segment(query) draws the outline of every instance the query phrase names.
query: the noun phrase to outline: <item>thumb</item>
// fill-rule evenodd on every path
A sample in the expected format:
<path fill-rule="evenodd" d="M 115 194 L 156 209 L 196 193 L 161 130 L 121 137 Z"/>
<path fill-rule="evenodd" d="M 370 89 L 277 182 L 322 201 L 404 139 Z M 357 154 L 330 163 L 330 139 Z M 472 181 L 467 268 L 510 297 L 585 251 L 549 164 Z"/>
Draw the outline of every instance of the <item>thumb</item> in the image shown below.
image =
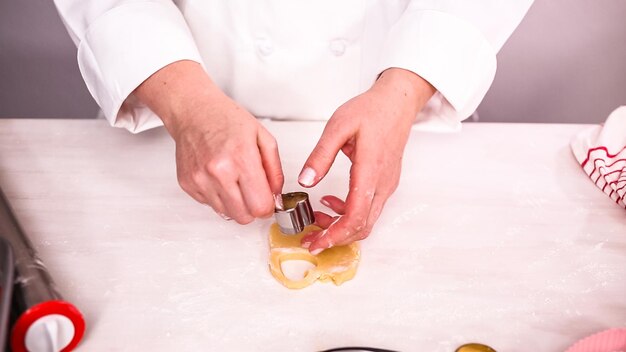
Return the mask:
<path fill-rule="evenodd" d="M 333 124 L 331 119 L 324 130 L 320 139 L 308 158 L 298 178 L 298 182 L 304 187 L 313 187 L 326 175 L 333 163 L 338 153 L 341 149 L 351 137 L 350 130 L 345 128 L 338 128 L 337 124 Z"/>

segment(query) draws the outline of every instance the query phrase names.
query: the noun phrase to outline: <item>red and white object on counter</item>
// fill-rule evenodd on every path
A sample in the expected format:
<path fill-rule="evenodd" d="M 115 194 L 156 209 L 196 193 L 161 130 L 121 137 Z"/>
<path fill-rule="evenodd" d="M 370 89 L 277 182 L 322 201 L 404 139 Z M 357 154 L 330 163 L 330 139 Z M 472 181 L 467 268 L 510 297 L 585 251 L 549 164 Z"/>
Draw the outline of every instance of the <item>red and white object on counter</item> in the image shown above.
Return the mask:
<path fill-rule="evenodd" d="M 571 142 L 571 147 L 576 158 L 586 173 L 598 187 L 620 206 L 626 208 L 626 203 L 624 199 L 626 195 L 626 106 L 621 106 L 610 114 L 604 125 L 594 126 L 578 134 Z"/>
<path fill-rule="evenodd" d="M 587 337 L 579 341 L 565 351 L 567 352 L 626 352 L 626 329 L 609 329 Z"/>
<path fill-rule="evenodd" d="M 78 344 L 84 335 L 85 327 L 85 322 L 83 317 L 79 310 L 69 302 L 58 300 L 53 300 L 40 303 L 26 310 L 18 319 L 13 327 L 11 337 L 11 347 L 13 352 L 59 352 L 72 351 Z"/>

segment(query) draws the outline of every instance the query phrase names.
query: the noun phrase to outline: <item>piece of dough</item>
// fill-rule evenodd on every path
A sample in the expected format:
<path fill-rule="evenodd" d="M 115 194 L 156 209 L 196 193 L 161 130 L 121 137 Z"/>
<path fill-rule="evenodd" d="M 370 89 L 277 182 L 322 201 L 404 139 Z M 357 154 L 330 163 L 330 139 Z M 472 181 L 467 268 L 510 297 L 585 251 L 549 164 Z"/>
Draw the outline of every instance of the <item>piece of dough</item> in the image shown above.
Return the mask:
<path fill-rule="evenodd" d="M 339 285 L 355 276 L 360 258 L 360 251 L 357 243 L 353 243 L 349 245 L 335 247 L 325 250 L 316 256 L 312 255 L 307 249 L 301 247 L 301 240 L 304 235 L 316 230 L 320 230 L 319 227 L 312 225 L 306 227 L 301 233 L 294 235 L 286 235 L 281 232 L 277 224 L 275 223 L 270 227 L 269 240 L 270 248 L 269 265 L 272 275 L 282 284 L 291 289 L 300 289 L 310 285 L 317 280 L 324 282 L 332 281 L 335 285 Z M 296 281 L 288 279 L 283 273 L 281 263 L 290 260 L 303 260 L 311 262 L 315 267 L 307 271 L 303 279 Z"/>

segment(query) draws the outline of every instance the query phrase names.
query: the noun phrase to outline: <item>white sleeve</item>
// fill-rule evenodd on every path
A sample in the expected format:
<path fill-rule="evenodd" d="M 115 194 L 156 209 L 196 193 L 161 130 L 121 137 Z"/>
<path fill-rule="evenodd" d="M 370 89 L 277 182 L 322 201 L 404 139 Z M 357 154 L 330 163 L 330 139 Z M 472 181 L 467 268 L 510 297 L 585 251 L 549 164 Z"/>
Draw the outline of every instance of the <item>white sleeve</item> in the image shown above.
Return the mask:
<path fill-rule="evenodd" d="M 192 60 L 201 63 L 201 58 L 191 33 L 180 11 L 171 0 L 53 0 L 72 39 L 78 47 L 78 62 L 80 70 L 88 89 L 112 125 L 125 128 L 134 133 L 161 125 L 161 120 L 146 106 L 133 97 L 131 93 L 147 78 L 166 65 L 181 60 Z"/>
<path fill-rule="evenodd" d="M 400 18 L 393 26 L 386 39 L 378 72 L 391 67 L 397 67 L 412 71 L 431 83 L 438 91 L 418 116 L 417 122 L 426 122 L 427 129 L 453 129 L 460 128 L 460 121 L 471 115 L 481 102 L 494 79 L 496 68 L 496 54 L 520 22 L 532 4 L 533 0 L 412 0 Z"/>

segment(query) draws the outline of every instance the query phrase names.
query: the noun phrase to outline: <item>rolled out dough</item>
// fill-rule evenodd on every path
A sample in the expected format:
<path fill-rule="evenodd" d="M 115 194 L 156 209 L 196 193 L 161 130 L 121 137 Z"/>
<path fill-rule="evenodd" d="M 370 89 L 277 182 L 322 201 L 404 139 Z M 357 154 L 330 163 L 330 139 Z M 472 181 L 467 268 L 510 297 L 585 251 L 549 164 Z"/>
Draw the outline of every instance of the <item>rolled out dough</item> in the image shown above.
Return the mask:
<path fill-rule="evenodd" d="M 300 289 L 309 286 L 317 280 L 324 282 L 332 281 L 336 285 L 341 285 L 342 283 L 351 279 L 355 276 L 360 258 L 360 251 L 357 243 L 353 243 L 349 245 L 335 247 L 325 250 L 316 256 L 312 255 L 307 249 L 301 247 L 301 240 L 304 235 L 316 230 L 320 230 L 319 227 L 312 225 L 306 227 L 301 233 L 294 235 L 286 235 L 281 232 L 279 226 L 275 223 L 270 227 L 269 238 L 270 249 L 269 262 L 270 271 L 277 281 L 288 288 L 293 289 Z M 303 260 L 311 262 L 315 267 L 307 271 L 304 277 L 300 280 L 295 281 L 287 278 L 282 271 L 282 262 L 291 260 Z"/>

